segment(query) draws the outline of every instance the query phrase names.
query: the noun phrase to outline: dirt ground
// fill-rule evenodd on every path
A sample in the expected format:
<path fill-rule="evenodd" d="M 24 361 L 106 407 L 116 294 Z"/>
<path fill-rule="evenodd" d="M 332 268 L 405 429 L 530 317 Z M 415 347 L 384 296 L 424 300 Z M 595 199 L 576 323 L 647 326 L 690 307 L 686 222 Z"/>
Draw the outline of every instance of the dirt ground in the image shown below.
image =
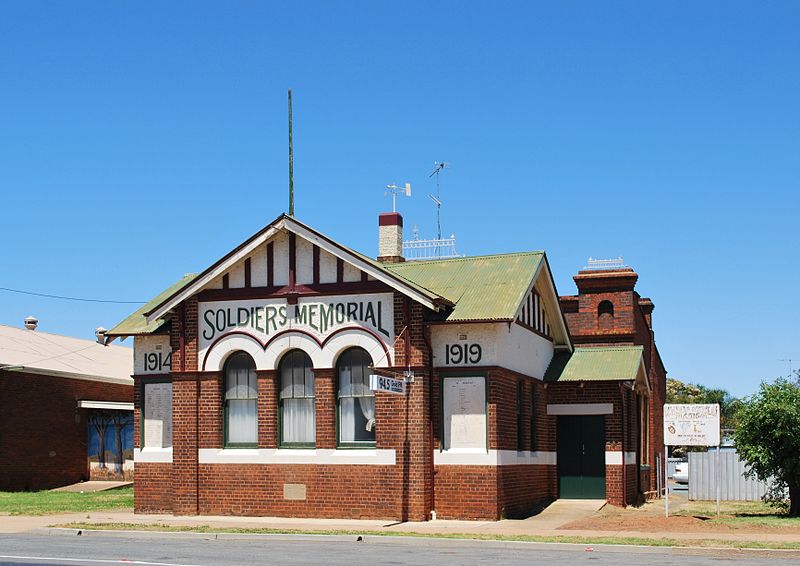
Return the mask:
<path fill-rule="evenodd" d="M 784 525 L 765 525 L 753 524 L 745 518 L 730 520 L 733 516 L 722 508 L 721 513 L 722 522 L 717 522 L 715 513 L 703 515 L 692 513 L 692 509 L 699 507 L 685 497 L 670 495 L 670 518 L 665 517 L 665 500 L 655 500 L 638 507 L 623 508 L 607 505 L 589 518 L 579 520 L 559 527 L 568 530 L 589 530 L 659 532 L 736 533 L 771 533 L 800 534 L 800 524 L 794 522 Z"/>

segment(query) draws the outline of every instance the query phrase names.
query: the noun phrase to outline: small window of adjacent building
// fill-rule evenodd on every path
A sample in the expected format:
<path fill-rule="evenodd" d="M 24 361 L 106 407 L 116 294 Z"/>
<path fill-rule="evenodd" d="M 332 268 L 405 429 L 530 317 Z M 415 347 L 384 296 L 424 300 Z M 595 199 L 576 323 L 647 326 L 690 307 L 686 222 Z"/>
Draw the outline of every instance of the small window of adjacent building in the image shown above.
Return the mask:
<path fill-rule="evenodd" d="M 252 447 L 257 445 L 257 401 L 258 397 L 256 371 L 255 363 L 251 356 L 245 352 L 236 352 L 229 357 L 224 366 L 225 383 L 224 402 L 225 445 L 231 447 Z"/>
<path fill-rule="evenodd" d="M 281 434 L 281 446 L 292 447 L 300 447 L 311 446 L 315 445 L 315 402 L 314 375 L 311 359 L 306 353 L 300 350 L 292 350 L 285 355 L 279 365 L 280 385 L 279 411 Z"/>
<path fill-rule="evenodd" d="M 516 404 L 517 418 L 517 450 L 520 451 L 524 450 L 524 437 L 523 430 L 524 432 L 523 403 L 523 395 L 524 389 L 523 382 L 520 380 L 517 384 L 517 400 Z"/>
<path fill-rule="evenodd" d="M 354 445 L 375 446 L 375 400 L 374 393 L 369 387 L 369 368 L 372 363 L 371 357 L 364 349 L 355 347 L 346 350 L 340 357 L 337 363 L 338 387 L 338 409 L 339 443 L 345 445 Z"/>

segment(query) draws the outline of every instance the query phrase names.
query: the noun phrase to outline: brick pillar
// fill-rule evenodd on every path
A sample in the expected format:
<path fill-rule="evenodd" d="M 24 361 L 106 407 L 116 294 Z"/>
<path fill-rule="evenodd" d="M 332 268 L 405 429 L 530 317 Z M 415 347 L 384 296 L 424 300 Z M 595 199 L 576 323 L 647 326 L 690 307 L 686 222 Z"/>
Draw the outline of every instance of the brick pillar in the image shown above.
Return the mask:
<path fill-rule="evenodd" d="M 223 393 L 222 388 L 223 376 L 222 372 L 207 372 L 200 375 L 199 426 L 199 448 L 216 448 L 221 449 L 223 445 L 222 430 L 223 406 Z"/>
<path fill-rule="evenodd" d="M 405 441 L 398 459 L 403 469 L 405 494 L 402 520 L 420 521 L 428 520 L 432 505 L 432 479 L 433 474 L 431 433 L 430 428 L 430 377 L 420 372 L 416 372 L 414 382 L 408 385 L 407 392 Z"/>
<path fill-rule="evenodd" d="M 197 490 L 198 474 L 198 381 L 194 373 L 173 373 L 173 512 L 177 515 L 198 515 L 198 494 Z"/>
<path fill-rule="evenodd" d="M 271 448 L 273 449 L 278 447 L 278 395 L 277 372 L 273 370 L 257 370 L 258 396 L 258 444 L 259 448 Z"/>
<path fill-rule="evenodd" d="M 315 369 L 315 402 L 316 424 L 316 447 L 322 449 L 335 449 L 337 444 L 336 433 L 336 403 L 337 397 L 335 373 L 335 369 Z"/>

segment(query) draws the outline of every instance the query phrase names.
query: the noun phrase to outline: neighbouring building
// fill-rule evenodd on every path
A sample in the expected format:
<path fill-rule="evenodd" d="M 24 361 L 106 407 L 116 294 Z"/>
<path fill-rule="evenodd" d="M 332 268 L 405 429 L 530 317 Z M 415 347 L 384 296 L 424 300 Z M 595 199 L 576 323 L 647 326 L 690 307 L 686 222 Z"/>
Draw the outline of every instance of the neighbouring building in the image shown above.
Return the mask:
<path fill-rule="evenodd" d="M 601 295 L 581 282 L 598 274 L 580 272 L 578 298 L 558 297 L 545 253 L 539 251 L 405 263 L 402 256 L 402 217 L 394 212 L 379 216 L 379 253 L 377 261 L 347 248 L 290 216 L 282 215 L 199 274 L 186 276 L 108 332 L 107 339 L 134 336 L 136 511 L 184 514 L 225 514 L 427 520 L 431 518 L 492 519 L 523 516 L 559 497 L 605 498 L 618 505 L 638 502 L 654 489 L 649 466 L 660 449 L 658 414 L 664 374 L 649 332 L 649 304 L 630 288 L 613 286 L 602 297 L 614 306 L 611 322 L 593 304 Z M 648 324 L 640 334 L 635 318 L 645 312 Z"/>
<path fill-rule="evenodd" d="M 29 316 L 23 329 L 0 325 L 0 490 L 6 491 L 50 489 L 91 479 L 133 479 L 133 408 L 132 349 L 125 347 L 37 331 L 38 320 Z"/>

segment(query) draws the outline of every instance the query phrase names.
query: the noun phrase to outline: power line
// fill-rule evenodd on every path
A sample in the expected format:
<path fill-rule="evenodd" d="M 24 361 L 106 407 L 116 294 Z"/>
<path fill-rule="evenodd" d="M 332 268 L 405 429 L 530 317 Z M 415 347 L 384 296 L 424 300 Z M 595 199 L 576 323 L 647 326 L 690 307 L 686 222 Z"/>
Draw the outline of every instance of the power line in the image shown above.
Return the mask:
<path fill-rule="evenodd" d="M 54 299 L 76 301 L 82 302 L 99 303 L 122 304 L 145 304 L 147 301 L 130 301 L 108 300 L 73 297 L 42 293 L 9 288 L 4 287 L 0 287 L 0 291 L 4 291 L 34 296 Z"/>

